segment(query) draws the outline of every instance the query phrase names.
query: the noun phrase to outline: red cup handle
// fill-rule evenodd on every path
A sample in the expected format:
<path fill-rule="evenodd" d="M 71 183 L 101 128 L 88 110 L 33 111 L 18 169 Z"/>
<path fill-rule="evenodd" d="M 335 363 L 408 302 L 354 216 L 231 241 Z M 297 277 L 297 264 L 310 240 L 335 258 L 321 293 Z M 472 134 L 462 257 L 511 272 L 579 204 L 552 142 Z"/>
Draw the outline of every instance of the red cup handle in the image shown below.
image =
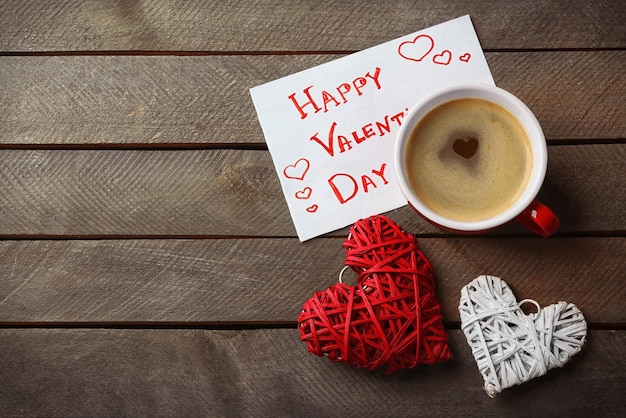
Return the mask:
<path fill-rule="evenodd" d="M 560 222 L 552 210 L 537 200 L 533 200 L 532 204 L 514 219 L 518 222 L 535 233 L 543 237 L 549 237 L 558 229 Z"/>

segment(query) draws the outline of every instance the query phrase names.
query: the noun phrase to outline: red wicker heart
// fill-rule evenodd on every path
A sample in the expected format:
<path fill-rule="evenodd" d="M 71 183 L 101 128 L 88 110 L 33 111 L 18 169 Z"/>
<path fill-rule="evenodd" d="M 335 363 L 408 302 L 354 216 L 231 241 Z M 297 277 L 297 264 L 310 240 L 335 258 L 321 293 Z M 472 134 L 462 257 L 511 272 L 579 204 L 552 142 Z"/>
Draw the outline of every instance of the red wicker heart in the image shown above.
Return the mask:
<path fill-rule="evenodd" d="M 386 217 L 378 215 L 357 222 L 351 229 L 350 234 L 344 243 L 346 251 L 346 264 L 359 274 L 356 287 L 338 283 L 314 295 L 304 303 L 298 322 L 302 341 L 306 342 L 309 352 L 320 356 L 325 355 L 332 361 L 343 361 L 355 367 L 373 370 L 384 367 L 388 373 L 404 368 L 411 368 L 421 364 L 431 364 L 453 358 L 448 346 L 448 336 L 443 326 L 439 303 L 436 296 L 431 264 L 419 249 L 416 239 Z"/>

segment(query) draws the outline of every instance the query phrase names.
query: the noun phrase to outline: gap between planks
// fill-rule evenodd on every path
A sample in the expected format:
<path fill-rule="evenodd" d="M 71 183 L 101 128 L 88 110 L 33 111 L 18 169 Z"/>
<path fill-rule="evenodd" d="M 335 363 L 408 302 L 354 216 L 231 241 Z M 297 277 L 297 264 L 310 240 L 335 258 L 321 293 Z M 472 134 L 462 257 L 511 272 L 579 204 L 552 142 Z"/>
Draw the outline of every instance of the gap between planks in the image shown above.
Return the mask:
<path fill-rule="evenodd" d="M 268 322 L 256 321 L 242 321 L 200 322 L 168 321 L 161 322 L 151 321 L 130 321 L 76 322 L 60 322 L 53 321 L 49 322 L 0 322 L 0 329 L 132 329 L 192 329 L 215 330 L 249 330 L 272 329 L 297 329 L 297 321 L 272 321 Z M 610 323 L 588 322 L 587 325 L 589 330 L 614 330 L 619 331 L 626 330 L 626 323 Z M 461 330 L 460 322 L 456 321 L 443 321 L 444 327 L 448 330 Z"/>
<path fill-rule="evenodd" d="M 0 150 L 31 150 L 70 151 L 74 150 L 79 151 L 105 150 L 128 151 L 191 151 L 214 150 L 236 150 L 259 151 L 268 151 L 268 147 L 266 142 L 249 143 L 204 143 L 198 142 L 196 143 L 97 143 L 91 144 L 87 143 L 77 144 L 40 144 L 0 143 Z M 626 144 L 626 138 L 617 138 L 579 139 L 570 139 L 546 140 L 548 146 L 608 145 Z"/>
<path fill-rule="evenodd" d="M 186 51 L 168 50 L 164 51 L 154 50 L 105 50 L 91 51 L 87 50 L 75 51 L 70 50 L 62 51 L 0 51 L 0 56 L 12 57 L 31 56 L 53 57 L 74 56 L 193 56 L 272 56 L 295 55 L 348 55 L 363 51 L 362 50 L 279 50 L 221 51 L 214 50 L 200 51 Z M 591 52 L 622 51 L 626 49 L 622 47 L 593 47 L 591 48 L 487 48 L 483 49 L 483 53 L 558 52 Z"/>

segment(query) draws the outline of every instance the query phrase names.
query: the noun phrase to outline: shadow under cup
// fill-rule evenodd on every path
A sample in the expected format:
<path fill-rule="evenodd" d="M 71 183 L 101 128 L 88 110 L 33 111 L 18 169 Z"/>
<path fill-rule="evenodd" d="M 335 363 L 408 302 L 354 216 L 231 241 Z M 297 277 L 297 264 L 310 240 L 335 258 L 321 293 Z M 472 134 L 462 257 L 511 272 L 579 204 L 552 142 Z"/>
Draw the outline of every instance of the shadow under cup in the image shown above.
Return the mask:
<path fill-rule="evenodd" d="M 400 128 L 395 148 L 395 160 L 396 174 L 401 190 L 408 202 L 422 217 L 442 229 L 462 233 L 479 233 L 495 229 L 514 219 L 541 236 L 551 236 L 559 226 L 558 219 L 549 208 L 537 201 L 536 197 L 543 183 L 547 168 L 547 148 L 543 132 L 535 116 L 523 102 L 509 92 L 495 86 L 484 84 L 464 84 L 443 89 L 429 95 L 416 104 L 409 112 Z M 411 185 L 408 172 L 407 152 L 414 128 L 436 108 L 442 109 L 452 102 L 464 103 L 457 99 L 480 99 L 498 105 L 507 110 L 521 125 L 526 134 L 528 146 L 531 150 L 527 154 L 531 165 L 529 174 L 521 190 L 509 205 L 493 211 L 487 217 L 469 220 L 454 219 L 435 210 L 424 201 Z M 454 151 L 463 158 L 470 158 L 478 145 L 470 128 L 459 121 L 457 126 L 450 127 L 462 141 L 457 141 L 452 145 L 450 137 L 433 136 L 441 143 L 439 152 L 425 153 L 427 159 L 445 159 L 447 151 L 454 145 Z M 440 171 L 432 183 L 436 185 L 442 178 L 448 176 L 441 183 L 454 181 L 445 171 Z"/>

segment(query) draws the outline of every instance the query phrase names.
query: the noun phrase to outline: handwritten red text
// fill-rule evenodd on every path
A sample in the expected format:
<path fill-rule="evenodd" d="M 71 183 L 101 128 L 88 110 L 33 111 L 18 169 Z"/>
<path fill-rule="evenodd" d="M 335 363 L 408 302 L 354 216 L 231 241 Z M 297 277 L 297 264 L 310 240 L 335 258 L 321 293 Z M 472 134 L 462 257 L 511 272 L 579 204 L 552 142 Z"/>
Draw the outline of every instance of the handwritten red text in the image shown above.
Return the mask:
<path fill-rule="evenodd" d="M 326 139 L 321 139 L 318 132 L 309 138 L 318 144 L 333 158 L 337 149 L 342 153 L 352 149 L 354 145 L 360 144 L 373 137 L 377 136 L 381 137 L 390 132 L 393 128 L 401 126 L 403 118 L 407 115 L 404 111 L 391 115 L 385 115 L 382 119 L 368 123 L 353 131 L 347 134 L 341 134 L 337 133 L 337 123 L 333 122 L 328 131 Z"/>
<path fill-rule="evenodd" d="M 384 186 L 389 183 L 385 176 L 385 171 L 387 164 L 383 163 L 379 169 L 372 169 L 371 171 L 372 177 L 369 173 L 355 176 L 347 173 L 339 173 L 335 174 L 328 179 L 328 183 L 340 204 L 344 204 L 355 197 L 359 192 L 368 193 L 371 188 L 377 188 L 381 181 Z"/>
<path fill-rule="evenodd" d="M 315 113 L 322 111 L 325 113 L 329 111 L 329 106 L 339 106 L 348 102 L 351 97 L 363 95 L 365 90 L 373 83 L 376 90 L 381 90 L 381 85 L 379 79 L 381 68 L 377 66 L 373 72 L 367 72 L 364 76 L 360 76 L 349 82 L 345 82 L 333 89 L 329 90 L 314 91 L 313 85 L 304 88 L 299 96 L 295 91 L 287 97 L 293 104 L 299 114 L 301 119 L 305 119 L 311 110 Z"/>

